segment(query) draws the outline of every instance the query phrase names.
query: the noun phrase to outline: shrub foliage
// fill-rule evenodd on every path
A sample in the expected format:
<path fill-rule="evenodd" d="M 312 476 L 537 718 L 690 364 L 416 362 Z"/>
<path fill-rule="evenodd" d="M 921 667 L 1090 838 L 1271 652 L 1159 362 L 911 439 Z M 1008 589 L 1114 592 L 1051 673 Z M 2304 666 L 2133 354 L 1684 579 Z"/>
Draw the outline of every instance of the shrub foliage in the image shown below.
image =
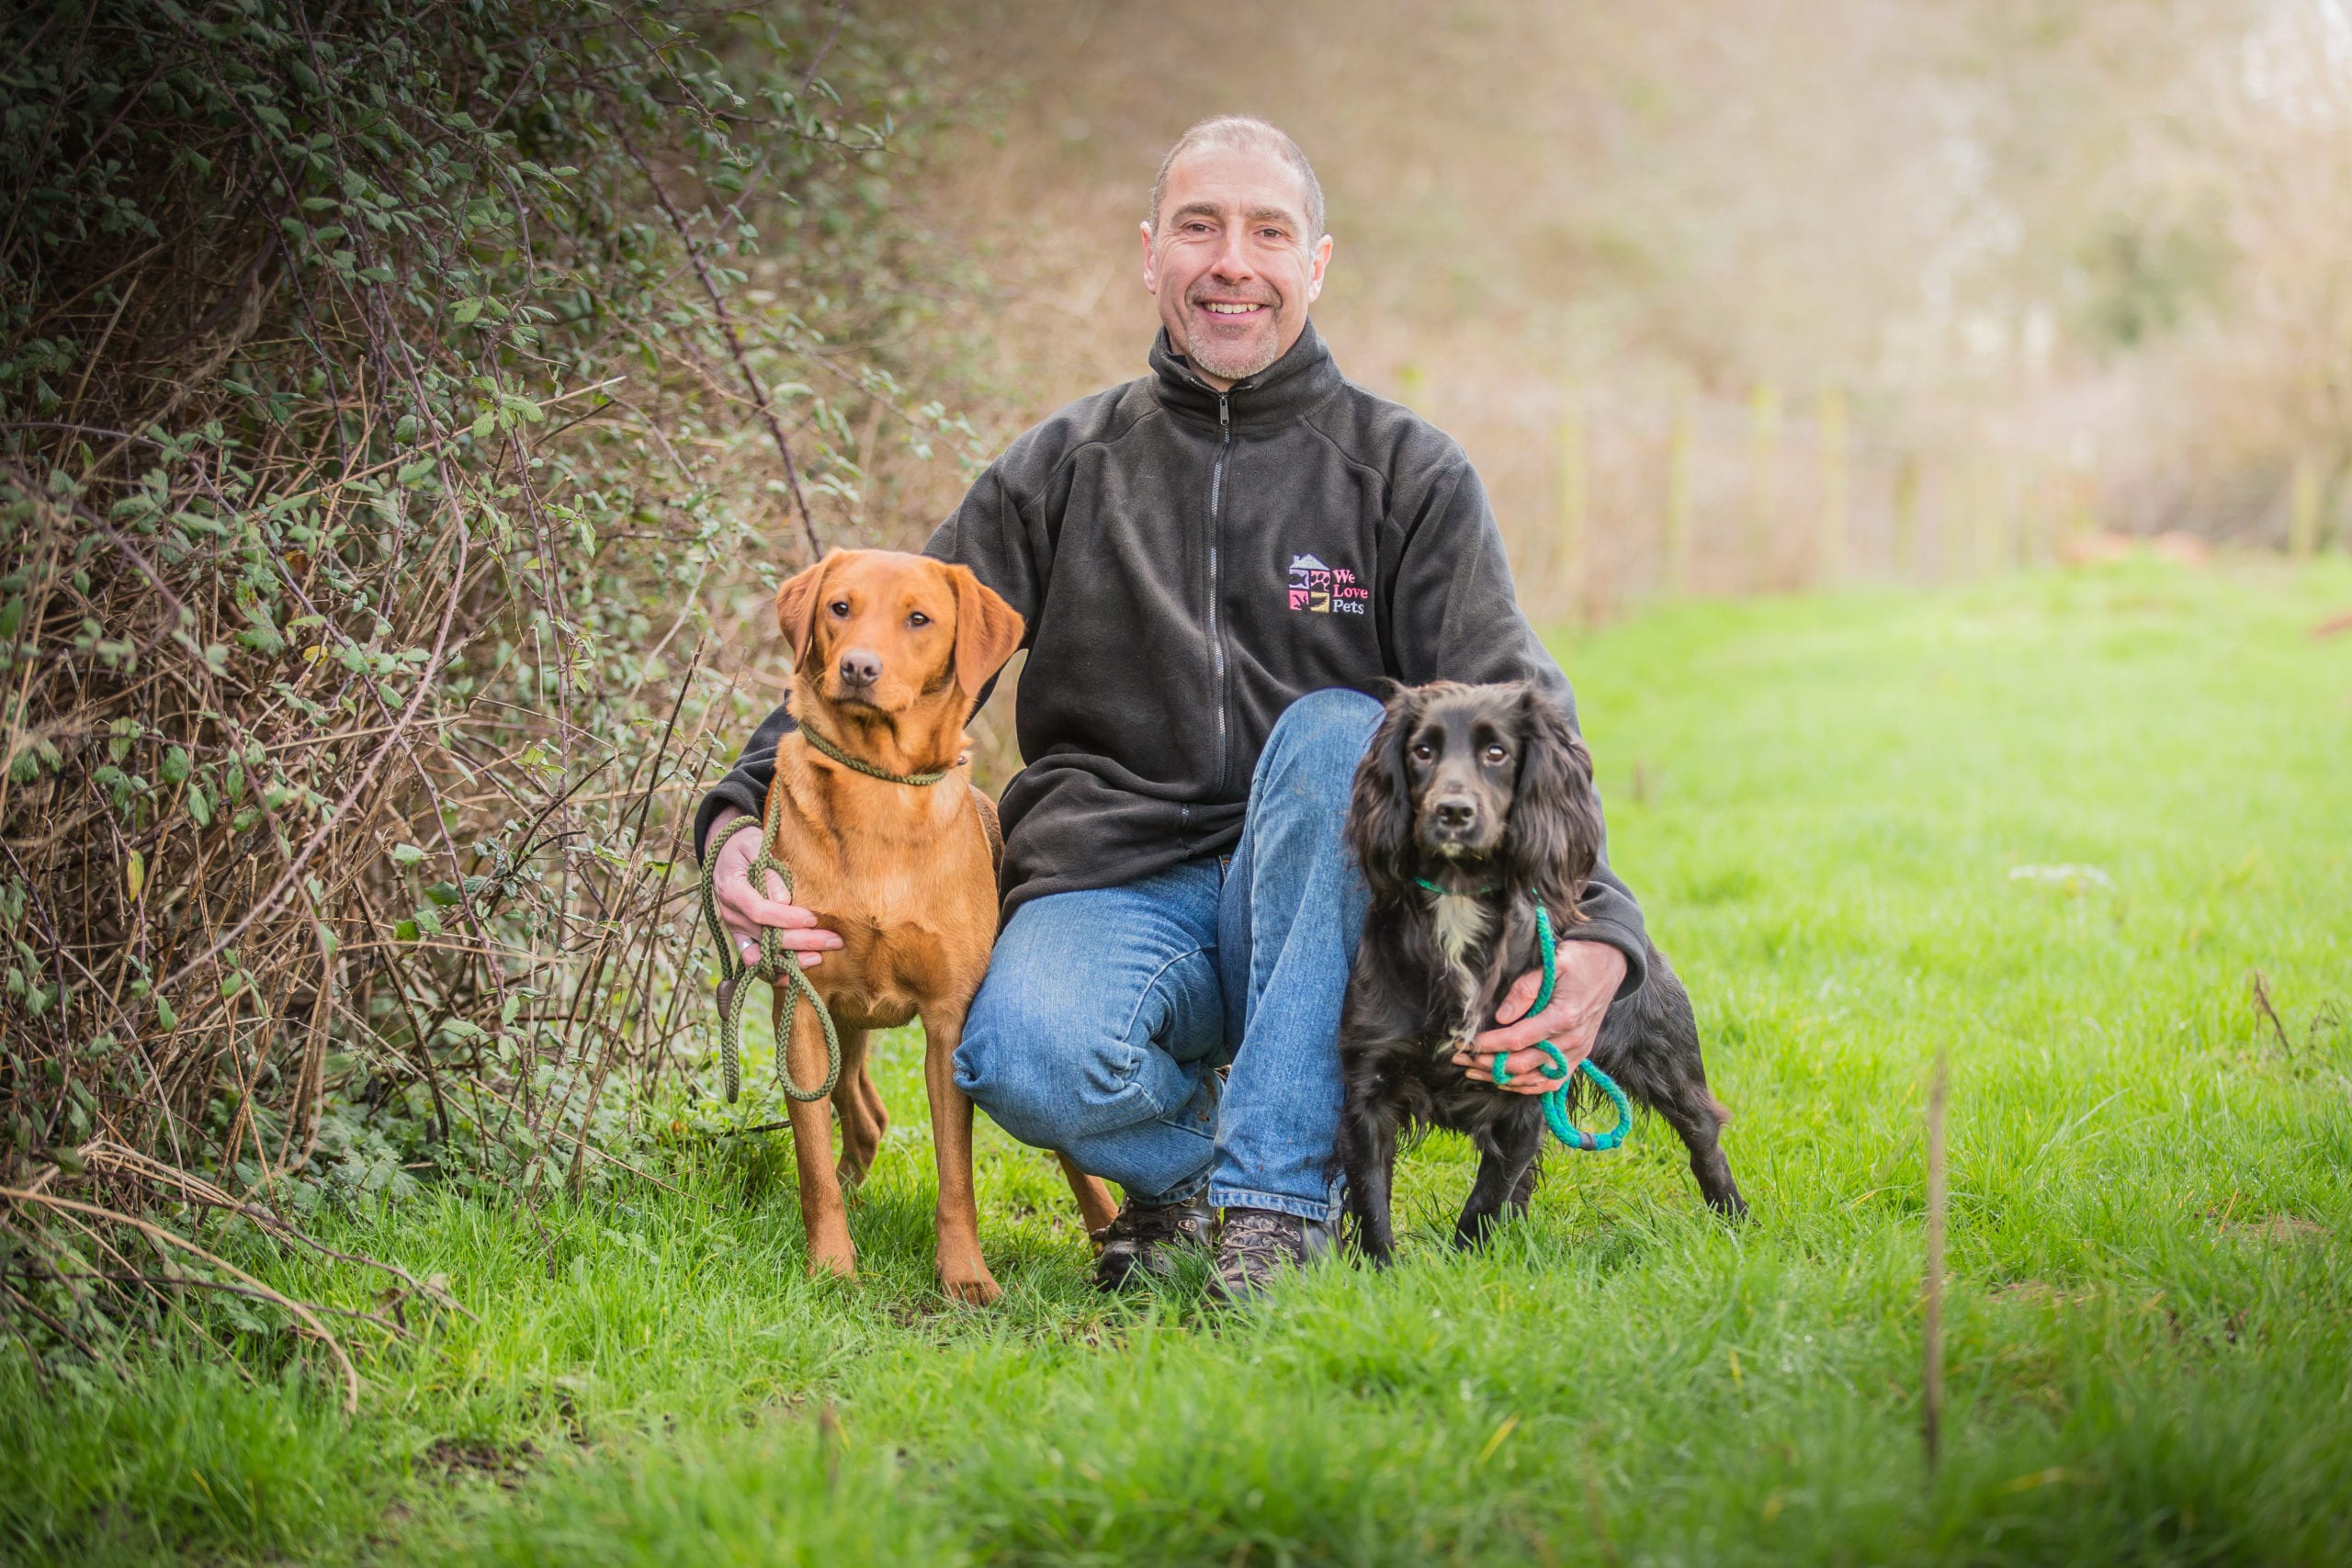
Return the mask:
<path fill-rule="evenodd" d="M 11 1209 L 8 1295 L 61 1334 L 166 1308 L 153 1257 L 57 1204 L 65 1192 L 127 1210 L 159 1195 L 259 1212 L 434 1179 L 537 1188 L 597 1179 L 662 1074 L 695 1072 L 702 977 L 687 914 L 685 824 L 713 744 L 739 734 L 744 698 L 714 673 L 701 604 L 711 587 L 805 560 L 859 480 L 847 410 L 886 401 L 925 440 L 966 435 L 935 408 L 910 409 L 885 370 L 842 341 L 894 309 L 891 224 L 881 164 L 900 74 L 885 48 L 834 11 L 694 14 L 616 0 L 61 0 L 0 19 L 6 86 L 0 164 L 0 929 L 6 935 L 0 1122 Z"/>

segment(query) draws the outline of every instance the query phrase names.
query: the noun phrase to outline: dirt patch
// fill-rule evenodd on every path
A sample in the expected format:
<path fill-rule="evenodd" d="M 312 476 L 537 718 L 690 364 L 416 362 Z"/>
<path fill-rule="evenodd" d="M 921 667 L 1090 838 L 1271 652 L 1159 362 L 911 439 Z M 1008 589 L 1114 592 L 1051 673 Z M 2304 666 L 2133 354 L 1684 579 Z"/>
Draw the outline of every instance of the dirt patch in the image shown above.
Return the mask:
<path fill-rule="evenodd" d="M 1991 1292 L 1993 1300 L 2041 1306 L 2059 1306 L 2080 1303 L 2091 1300 L 2095 1292 L 2088 1290 L 2068 1291 L 2041 1280 L 2028 1280 L 2010 1282 Z"/>
<path fill-rule="evenodd" d="M 489 1480 L 510 1491 L 518 1486 L 540 1455 L 535 1445 L 526 1442 L 510 1450 L 484 1440 L 440 1438 L 420 1451 L 416 1462 L 420 1471 L 438 1471 L 446 1482 L 476 1478 Z"/>
<path fill-rule="evenodd" d="M 2310 1220 L 2285 1214 L 2275 1214 L 2259 1219 L 2235 1222 L 2222 1221 L 2216 1226 L 2218 1233 L 2225 1236 L 2285 1244 L 2320 1242 L 2331 1239 L 2332 1234 L 2328 1228 Z"/>

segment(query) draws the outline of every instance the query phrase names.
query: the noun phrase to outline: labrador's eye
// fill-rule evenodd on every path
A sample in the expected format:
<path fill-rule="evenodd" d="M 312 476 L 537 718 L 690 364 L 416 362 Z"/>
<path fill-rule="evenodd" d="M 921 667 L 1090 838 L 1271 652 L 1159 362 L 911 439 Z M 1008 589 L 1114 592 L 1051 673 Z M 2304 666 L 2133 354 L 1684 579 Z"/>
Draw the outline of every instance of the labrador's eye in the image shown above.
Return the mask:
<path fill-rule="evenodd" d="M 911 628 L 920 628 L 931 624 L 931 617 L 921 611 L 910 613 L 906 624 Z"/>
<path fill-rule="evenodd" d="M 844 599 L 832 601 L 828 607 L 830 612 L 837 618 L 846 618 L 850 613 L 850 604 Z"/>
<path fill-rule="evenodd" d="M 1487 745 L 1483 753 L 1485 761 L 1491 765 L 1499 764 L 1509 760 L 1509 752 L 1505 747 L 1498 743 Z"/>
<path fill-rule="evenodd" d="M 1410 755 L 1415 761 L 1424 762 L 1430 761 L 1434 756 L 1434 749 L 1428 742 L 1416 742 L 1410 748 Z"/>

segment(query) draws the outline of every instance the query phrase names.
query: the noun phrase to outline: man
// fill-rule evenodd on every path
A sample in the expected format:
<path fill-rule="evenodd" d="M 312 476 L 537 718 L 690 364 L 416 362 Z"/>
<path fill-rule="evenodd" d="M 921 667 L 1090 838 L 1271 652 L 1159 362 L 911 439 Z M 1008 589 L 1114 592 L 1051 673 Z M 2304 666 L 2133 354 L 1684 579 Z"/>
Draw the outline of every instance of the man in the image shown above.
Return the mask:
<path fill-rule="evenodd" d="M 1004 793 L 1003 929 L 956 1056 L 958 1084 L 1016 1138 L 1059 1151 L 1125 1190 L 1096 1268 L 1104 1289 L 1168 1266 L 1172 1247 L 1206 1242 L 1217 1209 L 1216 1280 L 1237 1298 L 1329 1247 L 1340 1196 L 1331 1157 L 1340 1097 L 1335 1033 L 1366 897 L 1340 835 L 1353 773 L 1381 711 L 1372 694 L 1388 682 L 1535 680 L 1574 715 L 1568 685 L 1517 609 L 1499 534 L 1476 475 L 1457 445 L 1411 413 L 1345 380 L 1307 321 L 1331 254 L 1318 182 L 1296 143 L 1268 123 L 1229 116 L 1194 125 L 1166 155 L 1142 229 L 1144 278 L 1163 322 L 1147 377 L 1070 404 L 1013 443 L 931 538 L 926 553 L 967 565 L 1026 618 L 1029 639 L 1015 721 L 1024 768 Z M 1555 1041 L 1572 1065 L 1589 1052 L 1608 1004 L 1642 985 L 1645 938 L 1635 900 L 1604 864 L 1561 952 L 1555 1001 L 1524 1020 L 1540 976 L 1522 976 L 1464 1070 L 1486 1077 L 1499 1052 L 1518 1092 L 1542 1092 L 1540 1039 Z M 775 926 L 808 964 L 840 943 L 806 911 L 748 888 L 749 834 L 729 844 L 718 874 L 722 915 L 748 951 L 759 925 Z M 737 812 L 758 813 L 787 715 L 779 709 L 703 805 L 695 841 Z"/>

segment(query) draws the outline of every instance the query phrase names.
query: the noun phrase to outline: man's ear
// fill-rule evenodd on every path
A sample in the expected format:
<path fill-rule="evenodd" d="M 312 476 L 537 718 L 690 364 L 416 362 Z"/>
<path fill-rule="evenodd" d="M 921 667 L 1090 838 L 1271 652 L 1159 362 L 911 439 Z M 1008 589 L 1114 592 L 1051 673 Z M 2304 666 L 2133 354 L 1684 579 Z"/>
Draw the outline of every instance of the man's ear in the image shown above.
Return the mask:
<path fill-rule="evenodd" d="M 1025 627 L 1024 618 L 1000 595 L 980 582 L 968 567 L 951 563 L 944 568 L 954 585 L 957 604 L 954 662 L 957 683 L 967 695 L 977 698 L 986 684 L 1021 646 Z"/>
<path fill-rule="evenodd" d="M 793 649 L 793 668 L 797 671 L 807 658 L 813 643 L 817 609 L 824 579 L 837 549 L 786 581 L 778 591 L 775 604 L 779 629 Z"/>

